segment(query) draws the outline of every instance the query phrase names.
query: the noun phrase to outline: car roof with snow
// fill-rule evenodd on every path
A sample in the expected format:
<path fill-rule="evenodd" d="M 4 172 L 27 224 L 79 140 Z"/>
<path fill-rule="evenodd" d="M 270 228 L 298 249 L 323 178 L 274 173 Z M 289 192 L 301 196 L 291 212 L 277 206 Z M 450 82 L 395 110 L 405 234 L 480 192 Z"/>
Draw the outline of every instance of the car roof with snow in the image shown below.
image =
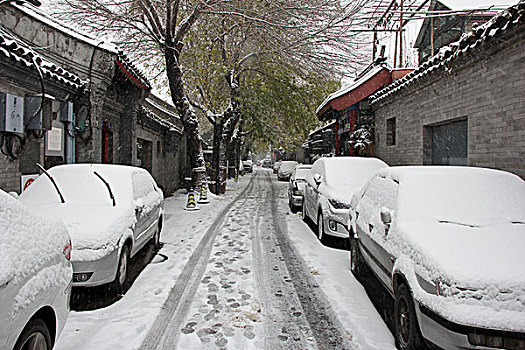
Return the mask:
<path fill-rule="evenodd" d="M 281 171 L 288 171 L 290 172 L 297 166 L 298 162 L 296 161 L 282 161 L 280 168 Z"/>
<path fill-rule="evenodd" d="M 319 159 L 314 163 L 314 167 L 320 166 L 318 164 L 324 168 L 327 183 L 358 183 L 362 184 L 379 169 L 388 166 L 385 162 L 377 158 L 367 157 L 328 157 Z"/>

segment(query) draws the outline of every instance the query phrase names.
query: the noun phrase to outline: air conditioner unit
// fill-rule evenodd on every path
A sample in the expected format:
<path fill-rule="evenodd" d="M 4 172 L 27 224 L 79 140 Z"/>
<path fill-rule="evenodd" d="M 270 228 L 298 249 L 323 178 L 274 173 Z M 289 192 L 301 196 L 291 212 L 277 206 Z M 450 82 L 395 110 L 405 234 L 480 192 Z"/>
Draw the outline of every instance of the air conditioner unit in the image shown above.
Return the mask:
<path fill-rule="evenodd" d="M 47 98 L 44 100 L 44 104 L 41 110 L 39 111 L 42 101 L 41 100 L 41 96 L 25 96 L 24 117 L 24 124 L 28 130 L 37 130 L 41 129 L 50 130 L 51 128 L 52 102 Z M 34 115 L 38 110 L 39 112 L 38 115 Z"/>
<path fill-rule="evenodd" d="M 74 120 L 73 107 L 73 103 L 69 101 L 62 101 L 60 104 L 59 118 L 61 122 L 73 122 Z"/>
<path fill-rule="evenodd" d="M 3 131 L 19 133 L 23 133 L 24 113 L 24 97 L 15 96 L 10 94 L 0 93 L 0 131 Z"/>

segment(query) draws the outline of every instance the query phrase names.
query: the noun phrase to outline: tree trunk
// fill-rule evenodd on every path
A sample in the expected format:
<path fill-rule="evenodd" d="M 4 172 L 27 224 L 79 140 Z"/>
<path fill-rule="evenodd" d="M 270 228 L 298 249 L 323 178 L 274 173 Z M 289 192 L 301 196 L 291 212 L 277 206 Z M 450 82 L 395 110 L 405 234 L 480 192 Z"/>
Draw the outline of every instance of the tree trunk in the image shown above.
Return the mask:
<path fill-rule="evenodd" d="M 220 157 L 219 159 L 222 166 L 226 166 L 226 155 L 228 148 L 241 114 L 239 108 L 239 83 L 238 76 L 237 78 L 232 70 L 226 77 L 227 80 L 230 86 L 230 104 L 223 114 L 223 121 L 224 119 L 222 134 L 221 138 L 220 153 L 219 151 Z"/>
<path fill-rule="evenodd" d="M 168 80 L 173 102 L 182 121 L 187 144 L 187 150 L 192 171 L 193 172 L 205 169 L 205 163 L 202 150 L 201 137 L 199 131 L 199 123 L 195 111 L 191 106 L 185 94 L 182 69 L 179 64 L 179 52 L 168 44 L 165 49 L 166 67 Z M 193 176 L 193 186 L 195 189 L 201 179 Z"/>
<path fill-rule="evenodd" d="M 218 116 L 215 120 L 214 127 L 213 149 L 212 162 L 212 167 L 214 170 L 212 181 L 215 181 L 214 191 L 213 194 L 220 194 L 220 153 L 222 129 L 222 118 Z"/>

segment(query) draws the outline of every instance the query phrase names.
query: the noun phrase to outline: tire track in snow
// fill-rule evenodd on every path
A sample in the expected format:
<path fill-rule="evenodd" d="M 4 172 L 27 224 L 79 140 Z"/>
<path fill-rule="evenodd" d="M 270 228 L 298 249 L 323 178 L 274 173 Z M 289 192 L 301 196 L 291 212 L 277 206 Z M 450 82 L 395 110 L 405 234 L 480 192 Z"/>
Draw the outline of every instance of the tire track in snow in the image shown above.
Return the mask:
<path fill-rule="evenodd" d="M 257 172 L 251 178 L 249 183 L 241 193 L 219 213 L 216 219 L 209 228 L 199 243 L 169 294 L 167 299 L 162 307 L 161 311 L 139 349 L 173 349 L 174 344 L 176 344 L 180 329 L 190 306 L 194 295 L 206 269 L 215 237 L 223 225 L 228 213 L 238 200 L 242 198 L 246 192 L 250 191 L 253 186 L 254 180 L 257 176 Z"/>
<path fill-rule="evenodd" d="M 298 297 L 290 276 L 290 272 L 287 267 L 286 259 L 279 246 L 277 228 L 273 219 L 273 209 L 276 204 L 272 191 L 272 177 L 268 172 L 264 180 L 266 196 L 260 205 L 264 212 L 264 220 L 261 232 L 261 245 L 265 255 L 263 275 L 265 279 L 265 285 L 269 286 L 268 291 L 272 291 L 265 295 L 266 309 L 270 324 L 280 326 L 271 335 L 274 339 L 279 341 L 278 346 L 268 349 L 318 349 L 311 327 L 305 317 L 305 312 Z"/>
<path fill-rule="evenodd" d="M 271 192 L 272 204 L 271 214 L 274 225 L 276 237 L 279 243 L 279 247 L 282 254 L 292 282 L 303 309 L 306 318 L 309 324 L 316 342 L 319 349 L 354 349 L 359 348 L 351 342 L 335 313 L 331 308 L 331 305 L 317 283 L 308 270 L 304 261 L 294 247 L 288 236 L 287 225 L 284 218 L 280 217 L 279 210 L 279 204 L 276 200 L 276 193 L 275 184 L 271 182 Z"/>

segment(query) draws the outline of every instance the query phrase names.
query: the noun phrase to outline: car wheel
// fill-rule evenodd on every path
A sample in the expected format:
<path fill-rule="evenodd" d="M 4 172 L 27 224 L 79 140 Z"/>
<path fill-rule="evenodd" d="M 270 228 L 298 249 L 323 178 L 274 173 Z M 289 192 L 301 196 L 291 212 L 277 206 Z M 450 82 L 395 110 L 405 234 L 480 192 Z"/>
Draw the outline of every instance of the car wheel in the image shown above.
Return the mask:
<path fill-rule="evenodd" d="M 14 347 L 14 350 L 28 350 L 39 349 L 47 350 L 52 348 L 52 342 L 49 330 L 43 320 L 37 318 L 30 321 L 23 330 Z"/>
<path fill-rule="evenodd" d="M 356 238 L 352 237 L 352 231 L 350 234 L 350 269 L 352 273 L 355 277 L 360 277 L 362 274 L 364 268 L 363 263 L 363 262 L 358 246 L 358 241 Z"/>
<path fill-rule="evenodd" d="M 128 245 L 124 245 L 121 252 L 115 280 L 113 284 L 114 289 L 117 293 L 121 293 L 125 292 L 128 277 L 128 273 L 129 257 L 130 254 Z"/>
<path fill-rule="evenodd" d="M 317 220 L 317 229 L 318 237 L 319 241 L 324 242 L 325 242 L 326 239 L 325 238 L 326 235 L 324 233 L 324 221 L 323 217 L 322 212 L 319 212 Z"/>
<path fill-rule="evenodd" d="M 411 294 L 406 284 L 402 283 L 397 289 L 395 295 L 394 314 L 395 320 L 394 319 L 396 347 L 402 350 L 416 350 L 422 348 L 423 344 Z"/>
<path fill-rule="evenodd" d="M 155 249 L 161 248 L 160 247 L 160 236 L 162 228 L 162 217 L 160 217 L 158 223 L 157 228 L 152 238 L 152 242 Z"/>

